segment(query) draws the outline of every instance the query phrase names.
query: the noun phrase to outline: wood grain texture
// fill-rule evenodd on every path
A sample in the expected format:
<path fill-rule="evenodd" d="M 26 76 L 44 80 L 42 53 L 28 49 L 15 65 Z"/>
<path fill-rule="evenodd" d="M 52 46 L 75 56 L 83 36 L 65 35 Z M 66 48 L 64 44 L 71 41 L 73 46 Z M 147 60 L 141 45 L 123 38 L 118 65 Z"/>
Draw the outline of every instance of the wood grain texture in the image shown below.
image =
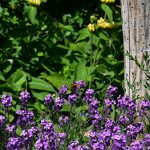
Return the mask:
<path fill-rule="evenodd" d="M 145 49 L 150 48 L 150 0 L 121 0 L 122 14 L 123 28 L 124 48 L 124 53 L 128 52 L 134 57 L 136 56 L 139 62 L 143 64 L 144 63 L 143 54 Z M 126 94 L 131 97 L 133 97 L 133 94 L 134 90 L 130 89 L 128 86 L 127 81 L 135 85 L 136 89 L 138 89 L 136 96 L 145 97 L 146 95 L 146 90 L 144 86 L 145 83 L 143 82 L 146 78 L 146 76 L 145 75 L 133 61 L 129 60 L 128 56 L 124 56 L 125 76 L 125 82 Z"/>

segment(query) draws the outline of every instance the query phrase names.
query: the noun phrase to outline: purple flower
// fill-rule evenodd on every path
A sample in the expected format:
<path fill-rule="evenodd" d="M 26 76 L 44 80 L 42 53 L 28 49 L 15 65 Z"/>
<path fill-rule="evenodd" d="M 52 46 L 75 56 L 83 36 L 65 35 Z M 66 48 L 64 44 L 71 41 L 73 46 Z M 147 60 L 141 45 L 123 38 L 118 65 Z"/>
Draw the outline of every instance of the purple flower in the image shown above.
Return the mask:
<path fill-rule="evenodd" d="M 49 122 L 48 120 L 44 119 L 42 120 L 41 121 L 41 126 L 43 127 L 44 131 L 49 131 L 54 132 L 54 124 Z"/>
<path fill-rule="evenodd" d="M 7 94 L 3 94 L 2 97 L 1 102 L 2 100 L 2 105 L 6 111 L 7 108 L 12 106 L 12 96 Z"/>
<path fill-rule="evenodd" d="M 57 113 L 58 112 L 62 109 L 62 107 L 65 103 L 64 99 L 61 97 L 57 97 L 59 98 L 56 98 L 55 102 L 55 106 L 54 107 Z"/>
<path fill-rule="evenodd" d="M 126 136 L 122 134 L 115 134 L 117 135 L 113 135 L 112 138 L 113 142 L 112 146 L 112 150 L 124 150 L 124 148 L 126 145 Z"/>
<path fill-rule="evenodd" d="M 132 139 L 136 139 L 136 138 L 139 134 L 143 132 L 143 124 L 141 123 L 137 123 L 135 124 L 131 125 L 133 124 L 127 126 L 126 128 L 127 132 L 127 136 L 129 141 L 132 141 Z"/>
<path fill-rule="evenodd" d="M 106 97 L 105 102 L 106 108 L 105 106 L 104 110 L 106 114 L 106 116 L 111 114 L 112 110 L 113 112 L 112 106 L 116 104 L 114 100 L 107 98 Z"/>
<path fill-rule="evenodd" d="M 24 147 L 24 145 L 29 146 L 31 147 L 32 145 L 33 139 L 37 137 L 38 137 L 39 130 L 38 129 L 36 126 L 34 126 L 29 129 L 22 130 L 22 132 L 20 136 L 21 138 L 21 143 Z"/>
<path fill-rule="evenodd" d="M 8 139 L 7 148 L 9 150 L 20 150 L 20 147 L 21 143 L 20 138 L 16 137 L 12 137 Z"/>
<path fill-rule="evenodd" d="M 143 150 L 144 148 L 143 142 L 139 140 L 134 141 L 136 142 L 131 143 L 130 148 L 131 146 L 130 150 Z"/>
<path fill-rule="evenodd" d="M 34 115 L 33 111 L 31 111 L 24 109 L 20 109 L 22 110 L 19 110 L 15 113 L 18 115 L 17 122 L 18 126 L 19 124 L 23 127 L 25 127 L 28 123 L 28 125 L 32 125 L 34 123 L 33 120 L 34 119 Z"/>
<path fill-rule="evenodd" d="M 115 94 L 116 93 L 118 88 L 114 86 L 110 85 L 108 88 L 108 89 L 107 93 L 111 96 Z"/>
<path fill-rule="evenodd" d="M 64 144 L 64 142 L 66 138 L 66 133 L 62 132 L 63 133 L 58 133 L 57 136 L 57 140 L 58 144 Z"/>
<path fill-rule="evenodd" d="M 133 116 L 136 111 L 136 106 L 137 106 L 134 100 L 126 96 L 122 97 L 119 97 L 118 100 L 118 105 L 117 103 L 118 108 L 122 111 L 127 111 L 127 115 L 132 118 L 133 118 Z"/>
<path fill-rule="evenodd" d="M 55 133 L 54 128 L 54 124 L 49 122 L 48 120 L 44 119 L 42 120 L 41 121 L 42 132 L 43 131 L 41 134 L 41 138 L 42 142 L 45 141 L 43 142 L 48 142 L 49 144 L 50 149 L 55 150 L 56 148 L 56 139 L 57 133 Z"/>
<path fill-rule="evenodd" d="M 120 116 L 118 123 L 124 126 L 128 124 L 130 120 L 129 119 L 125 114 L 124 116 Z"/>
<path fill-rule="evenodd" d="M 88 111 L 90 115 L 93 115 L 98 113 L 98 111 L 99 101 L 96 99 L 91 99 L 88 106 Z"/>
<path fill-rule="evenodd" d="M 32 126 L 29 130 L 28 128 L 28 132 L 31 133 L 29 134 L 35 137 L 37 137 L 39 132 L 39 130 L 37 126 Z"/>
<path fill-rule="evenodd" d="M 103 130 L 100 132 L 101 140 L 102 138 L 106 146 L 109 146 L 110 144 L 110 142 L 112 134 L 110 130 Z"/>
<path fill-rule="evenodd" d="M 95 93 L 93 89 L 87 89 L 85 93 L 85 96 L 88 100 L 93 98 L 93 97 Z"/>
<path fill-rule="evenodd" d="M 60 123 L 61 126 L 65 125 L 68 121 L 69 120 L 68 116 L 63 116 L 65 115 L 61 116 L 59 119 Z"/>
<path fill-rule="evenodd" d="M 77 99 L 77 95 L 75 94 L 70 95 L 68 96 L 68 100 L 70 104 L 74 104 L 75 103 Z"/>
<path fill-rule="evenodd" d="M 112 130 L 114 126 L 115 122 L 114 124 L 114 120 L 113 122 L 112 120 L 108 118 L 105 124 L 105 129 L 109 129 Z"/>
<path fill-rule="evenodd" d="M 29 92 L 25 91 L 22 91 L 20 94 L 19 98 L 21 102 L 22 105 L 26 105 L 28 101 L 31 97 Z"/>
<path fill-rule="evenodd" d="M 69 144 L 68 149 L 69 150 L 76 150 L 76 149 L 79 144 L 79 142 L 77 141 L 73 141 Z"/>
<path fill-rule="evenodd" d="M 112 107 L 112 105 L 116 104 L 114 100 L 108 98 L 106 99 L 105 100 L 105 105 L 108 107 Z"/>
<path fill-rule="evenodd" d="M 50 148 L 49 144 L 47 140 L 39 139 L 38 139 L 35 144 L 35 146 L 36 150 L 46 150 L 50 149 Z"/>
<path fill-rule="evenodd" d="M 95 114 L 91 116 L 92 121 L 92 125 L 93 125 L 98 128 L 100 125 L 102 118 L 102 116 L 98 113 L 99 114 Z"/>
<path fill-rule="evenodd" d="M 5 121 L 5 117 L 1 115 L 0 116 L 0 127 L 1 129 Z"/>
<path fill-rule="evenodd" d="M 77 146 L 75 150 L 89 150 L 89 147 L 86 145 L 81 145 Z"/>
<path fill-rule="evenodd" d="M 59 95 L 61 96 L 65 96 L 67 92 L 68 88 L 68 86 L 67 85 L 63 85 L 59 90 Z"/>
<path fill-rule="evenodd" d="M 145 146 L 145 147 L 149 147 L 150 149 L 150 134 L 146 134 L 143 140 L 143 142 Z"/>
<path fill-rule="evenodd" d="M 145 114 L 147 110 L 150 109 L 150 101 L 148 100 L 142 100 L 140 103 L 140 109 L 139 114 L 141 117 L 144 112 Z"/>
<path fill-rule="evenodd" d="M 45 97 L 45 101 L 44 104 L 49 105 L 51 105 L 53 102 L 53 96 L 50 94 L 49 94 Z"/>
<path fill-rule="evenodd" d="M 8 132 L 13 135 L 14 133 L 15 135 L 16 129 L 16 125 L 7 125 L 6 130 Z"/>
<path fill-rule="evenodd" d="M 85 88 L 86 87 L 86 83 L 82 80 L 81 80 L 77 82 L 77 85 L 81 88 Z"/>
<path fill-rule="evenodd" d="M 101 133 L 93 132 L 94 131 L 90 132 L 89 136 L 90 138 L 90 140 L 88 144 L 89 148 L 89 149 L 96 150 L 100 150 L 98 149 L 103 150 L 107 149 L 106 148 L 106 146 L 105 139 L 107 141 L 108 140 L 107 137 L 108 139 L 107 133 L 105 137 L 104 135 L 106 134 L 102 132 Z"/>
<path fill-rule="evenodd" d="M 114 126 L 112 131 L 114 136 L 115 133 L 116 134 L 117 134 L 121 133 L 121 129 L 120 126 L 116 125 L 117 126 Z"/>
<path fill-rule="evenodd" d="M 27 131 L 29 130 L 22 130 L 22 132 L 20 136 L 21 136 L 21 143 L 22 145 L 26 145 L 26 146 L 31 143 L 32 137 L 32 133 L 30 132 Z"/>

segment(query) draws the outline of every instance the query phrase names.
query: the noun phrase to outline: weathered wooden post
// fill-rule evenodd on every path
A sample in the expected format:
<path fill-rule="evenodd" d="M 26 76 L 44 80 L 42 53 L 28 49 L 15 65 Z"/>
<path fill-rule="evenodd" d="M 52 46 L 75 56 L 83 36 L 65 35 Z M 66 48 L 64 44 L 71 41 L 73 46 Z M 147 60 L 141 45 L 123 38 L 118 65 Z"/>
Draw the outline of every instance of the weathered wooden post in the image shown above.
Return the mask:
<path fill-rule="evenodd" d="M 143 50 L 150 48 L 150 0 L 121 0 L 122 13 L 123 27 L 124 48 L 125 54 L 127 51 L 134 57 L 136 56 L 139 62 L 143 64 Z M 126 94 L 131 97 L 133 96 L 133 91 L 127 86 L 127 82 L 128 80 L 131 84 L 134 83 L 137 89 L 140 89 L 137 94 L 140 96 L 145 97 L 146 91 L 145 86 L 144 88 L 144 83 L 140 83 L 146 78 L 144 74 L 137 66 L 133 61 L 129 60 L 129 56 L 125 56 L 124 60 L 125 66 L 125 82 Z"/>

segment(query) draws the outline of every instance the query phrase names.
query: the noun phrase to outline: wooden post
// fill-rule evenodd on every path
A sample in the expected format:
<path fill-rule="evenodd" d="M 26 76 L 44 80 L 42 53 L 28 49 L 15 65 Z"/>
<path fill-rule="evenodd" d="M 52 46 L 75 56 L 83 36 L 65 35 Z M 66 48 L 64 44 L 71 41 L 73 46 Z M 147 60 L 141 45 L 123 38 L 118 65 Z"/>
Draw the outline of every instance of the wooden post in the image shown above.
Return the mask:
<path fill-rule="evenodd" d="M 137 56 L 139 63 L 144 63 L 143 56 L 143 50 L 145 50 L 150 47 L 150 0 L 121 0 L 122 13 L 123 27 L 124 48 L 125 53 L 128 51 L 133 57 Z M 145 97 L 146 93 L 146 90 L 144 86 L 145 83 L 140 83 L 145 79 L 146 79 L 145 75 L 138 67 L 133 61 L 129 60 L 129 59 L 128 55 L 124 57 L 125 69 L 125 82 L 126 94 L 131 97 L 133 97 L 133 90 L 128 88 L 127 81 L 135 85 L 136 89 L 140 89 L 137 91 L 137 95 L 141 97 Z"/>

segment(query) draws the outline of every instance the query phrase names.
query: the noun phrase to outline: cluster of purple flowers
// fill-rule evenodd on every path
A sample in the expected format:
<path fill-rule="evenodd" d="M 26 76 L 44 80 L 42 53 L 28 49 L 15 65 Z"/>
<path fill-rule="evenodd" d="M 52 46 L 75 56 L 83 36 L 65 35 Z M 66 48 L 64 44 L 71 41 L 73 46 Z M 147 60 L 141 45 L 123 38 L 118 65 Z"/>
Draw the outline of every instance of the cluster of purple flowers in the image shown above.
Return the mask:
<path fill-rule="evenodd" d="M 96 98 L 95 93 L 93 89 L 86 89 L 85 91 L 86 86 L 85 82 L 81 80 L 77 82 L 74 81 L 70 88 L 66 85 L 64 85 L 59 89 L 58 96 L 54 98 L 50 93 L 45 98 L 43 102 L 48 109 L 53 113 L 52 118 L 48 113 L 45 118 L 41 118 L 39 123 L 35 121 L 35 117 L 33 111 L 28 109 L 29 101 L 31 97 L 30 93 L 26 91 L 22 91 L 19 96 L 20 102 L 20 109 L 16 113 L 16 117 L 12 124 L 8 124 L 8 115 L 0 115 L 0 131 L 4 131 L 6 142 L 3 149 L 13 150 L 28 149 L 32 149 L 33 147 L 37 150 L 57 150 L 61 149 L 76 150 L 105 150 L 109 149 L 114 150 L 146 150 L 150 149 L 150 134 L 144 132 L 145 125 L 142 119 L 146 113 L 150 110 L 150 101 L 146 100 L 140 101 L 138 105 L 136 101 L 126 96 L 120 97 L 122 96 L 116 97 L 117 92 L 117 88 L 113 86 L 108 87 L 108 91 L 104 100 L 104 107 L 101 102 Z M 8 114 L 12 106 L 12 95 L 4 94 L 1 100 L 1 104 L 5 112 L 7 112 L 3 114 Z M 63 106 L 67 104 L 71 106 L 70 107 L 72 112 L 65 114 L 62 110 Z M 81 122 L 77 121 L 83 117 L 85 119 Z M 83 140 L 86 135 L 87 140 L 85 141 Z M 82 111 L 82 106 L 87 106 L 83 109 Z M 135 122 L 135 120 L 138 116 L 138 118 Z M 71 129 L 75 127 L 77 129 Z M 79 132 L 80 134 L 75 133 Z M 80 123 L 76 125 L 76 123 Z M 56 126 L 53 124 L 57 124 Z"/>

